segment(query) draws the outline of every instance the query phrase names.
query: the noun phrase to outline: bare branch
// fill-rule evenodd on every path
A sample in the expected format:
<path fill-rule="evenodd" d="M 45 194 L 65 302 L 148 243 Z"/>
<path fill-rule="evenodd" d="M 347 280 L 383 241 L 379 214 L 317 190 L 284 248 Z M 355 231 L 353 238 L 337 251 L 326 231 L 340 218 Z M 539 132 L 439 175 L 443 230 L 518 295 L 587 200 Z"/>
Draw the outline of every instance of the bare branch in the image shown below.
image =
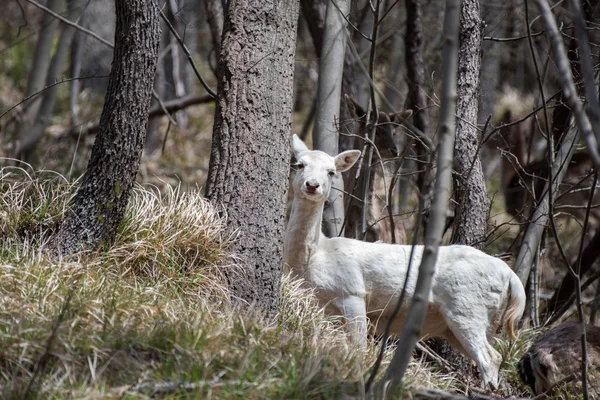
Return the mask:
<path fill-rule="evenodd" d="M 597 132 L 592 130 L 592 127 L 586 114 L 584 113 L 582 104 L 577 93 L 565 48 L 555 20 L 551 10 L 546 0 L 535 0 L 545 23 L 555 58 L 556 64 L 559 71 L 559 78 L 563 91 L 564 96 L 573 114 L 579 128 L 580 134 L 586 143 L 596 169 L 600 169 L 600 155 L 598 152 L 598 140 L 600 140 L 600 128 Z"/>
<path fill-rule="evenodd" d="M 62 22 L 74 28 L 91 36 L 97 40 L 111 48 L 114 48 L 114 44 L 108 41 L 97 34 L 79 25 L 56 13 L 44 6 L 38 3 L 34 0 L 25 0 L 28 2 L 42 10 L 48 13 Z"/>
<path fill-rule="evenodd" d="M 159 8 L 161 17 L 166 24 L 173 35 L 176 39 L 186 55 L 193 69 L 195 74 L 207 92 L 214 98 L 216 98 L 216 92 L 208 86 L 208 85 L 201 75 L 197 67 L 189 50 L 181 37 L 165 15 Z"/>

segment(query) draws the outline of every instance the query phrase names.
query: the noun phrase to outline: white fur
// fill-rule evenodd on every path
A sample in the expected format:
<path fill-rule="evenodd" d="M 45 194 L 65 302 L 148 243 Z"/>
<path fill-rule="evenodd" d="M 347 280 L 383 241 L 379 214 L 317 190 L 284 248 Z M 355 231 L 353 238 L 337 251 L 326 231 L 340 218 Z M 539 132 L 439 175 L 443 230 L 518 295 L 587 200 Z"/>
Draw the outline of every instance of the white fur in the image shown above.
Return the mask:
<path fill-rule="evenodd" d="M 327 313 L 345 316 L 352 338 L 361 343 L 366 343 L 367 317 L 375 326 L 375 331 L 379 333 L 383 331 L 401 292 L 410 256 L 411 246 L 364 242 L 341 237 L 327 238 L 320 231 L 323 207 L 331 186 L 330 171 L 341 172 L 350 168 L 360 155 L 359 151 L 351 150 L 332 157 L 321 151 L 310 151 L 298 137 L 294 134 L 293 147 L 299 166 L 292 184 L 294 196 L 285 239 L 285 259 L 295 275 L 304 279 L 315 291 L 320 303 L 327 306 Z M 522 315 L 525 304 L 525 294 L 522 284 L 506 263 L 469 246 L 446 246 L 440 248 L 429 299 L 429 309 L 421 335 L 445 337 L 452 346 L 477 362 L 484 382 L 497 386 L 501 355 L 491 347 L 488 338 L 502 325 L 504 313 L 510 320 L 510 333 L 514 322 Z M 392 324 L 392 334 L 401 332 L 409 305 L 414 293 L 423 246 L 417 246 L 408 283 L 404 304 Z M 316 191 L 307 186 L 307 181 L 311 187 L 318 186 Z"/>

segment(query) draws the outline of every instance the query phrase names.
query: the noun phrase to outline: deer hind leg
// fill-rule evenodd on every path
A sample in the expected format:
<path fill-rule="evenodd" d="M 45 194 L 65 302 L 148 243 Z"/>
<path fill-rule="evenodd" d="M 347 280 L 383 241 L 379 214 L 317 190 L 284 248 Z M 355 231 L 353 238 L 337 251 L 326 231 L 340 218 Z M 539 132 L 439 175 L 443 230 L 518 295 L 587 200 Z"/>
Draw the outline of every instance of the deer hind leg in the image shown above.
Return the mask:
<path fill-rule="evenodd" d="M 491 346 L 487 339 L 488 325 L 482 319 L 476 320 L 469 320 L 460 317 L 453 320 L 446 318 L 446 321 L 451 332 L 446 335 L 446 337 L 452 347 L 461 352 L 476 362 L 482 378 L 484 385 L 491 384 L 493 388 L 497 388 L 499 379 L 499 370 L 502 359 L 501 355 Z M 486 314 L 482 314 L 485 318 Z"/>
<path fill-rule="evenodd" d="M 340 298 L 335 301 L 336 305 L 346 319 L 347 329 L 353 342 L 365 347 L 367 342 L 367 327 L 366 306 L 364 297 L 360 296 L 345 296 L 344 298 Z"/>

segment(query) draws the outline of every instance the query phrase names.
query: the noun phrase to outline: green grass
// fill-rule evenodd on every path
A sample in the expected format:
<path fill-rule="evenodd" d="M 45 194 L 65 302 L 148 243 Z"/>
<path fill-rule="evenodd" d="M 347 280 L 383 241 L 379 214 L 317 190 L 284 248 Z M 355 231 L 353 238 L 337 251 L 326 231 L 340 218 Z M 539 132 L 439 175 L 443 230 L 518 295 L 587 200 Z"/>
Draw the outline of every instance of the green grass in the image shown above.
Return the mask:
<path fill-rule="evenodd" d="M 360 397 L 363 385 L 375 358 L 377 347 L 372 341 L 364 352 L 350 344 L 339 319 L 326 317 L 309 290 L 288 276 L 283 278 L 279 314 L 276 320 L 266 320 L 257 313 L 239 309 L 229 301 L 228 290 L 222 277 L 223 268 L 236 268 L 235 258 L 227 250 L 234 236 L 226 233 L 224 222 L 200 193 L 169 189 L 162 196 L 153 188 L 136 187 L 112 247 L 66 260 L 50 259 L 44 251 L 52 232 L 56 230 L 76 187 L 58 175 L 50 173 L 28 174 L 24 169 L 0 169 L 0 384 L 0 398 L 87 398 L 147 398 L 153 396 L 175 399 L 211 398 L 226 399 L 304 398 L 335 399 L 347 394 Z M 418 359 L 409 368 L 404 390 L 424 386 L 464 392 L 467 388 L 454 376 Z M 520 351 L 510 351 L 509 377 Z M 391 357 L 392 348 L 386 355 L 383 371 Z M 501 338 L 497 346 L 507 345 Z"/>

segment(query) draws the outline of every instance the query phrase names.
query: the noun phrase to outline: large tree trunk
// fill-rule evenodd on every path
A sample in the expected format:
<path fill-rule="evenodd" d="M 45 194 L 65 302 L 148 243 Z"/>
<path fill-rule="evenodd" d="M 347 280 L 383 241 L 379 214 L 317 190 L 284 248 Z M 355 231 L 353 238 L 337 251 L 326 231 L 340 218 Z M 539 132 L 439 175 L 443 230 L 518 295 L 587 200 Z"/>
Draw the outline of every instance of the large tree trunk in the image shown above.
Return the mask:
<path fill-rule="evenodd" d="M 482 40 L 482 30 L 483 26 L 480 16 L 479 0 L 463 0 L 461 8 L 461 21 L 459 45 L 459 69 L 457 93 L 457 126 L 454 163 L 454 173 L 455 190 L 454 197 L 457 202 L 452 240 L 456 244 L 467 244 L 482 250 L 485 246 L 485 239 L 486 223 L 489 211 L 489 200 L 487 196 L 484 177 L 478 152 L 479 142 L 477 126 Z"/>
<path fill-rule="evenodd" d="M 213 140 L 206 193 L 213 204 L 223 207 L 228 219 L 228 228 L 240 233 L 233 245 L 242 265 L 241 271 L 230 269 L 225 271 L 231 288 L 236 296 L 250 303 L 255 303 L 271 315 L 277 308 L 283 252 L 283 236 L 289 172 L 291 124 L 293 100 L 293 78 L 298 6 L 297 0 L 268 0 L 252 4 L 239 0 L 231 0 L 226 14 L 218 73 L 218 94 L 213 133 Z"/>
<path fill-rule="evenodd" d="M 117 227 L 123 217 L 131 189 L 137 173 L 144 144 L 148 114 L 159 46 L 160 34 L 157 5 L 151 0 L 116 0 L 116 25 L 114 57 L 105 102 L 100 120 L 100 129 L 94 145 L 86 174 L 58 235 L 58 248 L 65 255 L 80 249 L 82 245 L 95 246 L 101 243 L 109 243 L 113 238 Z"/>

